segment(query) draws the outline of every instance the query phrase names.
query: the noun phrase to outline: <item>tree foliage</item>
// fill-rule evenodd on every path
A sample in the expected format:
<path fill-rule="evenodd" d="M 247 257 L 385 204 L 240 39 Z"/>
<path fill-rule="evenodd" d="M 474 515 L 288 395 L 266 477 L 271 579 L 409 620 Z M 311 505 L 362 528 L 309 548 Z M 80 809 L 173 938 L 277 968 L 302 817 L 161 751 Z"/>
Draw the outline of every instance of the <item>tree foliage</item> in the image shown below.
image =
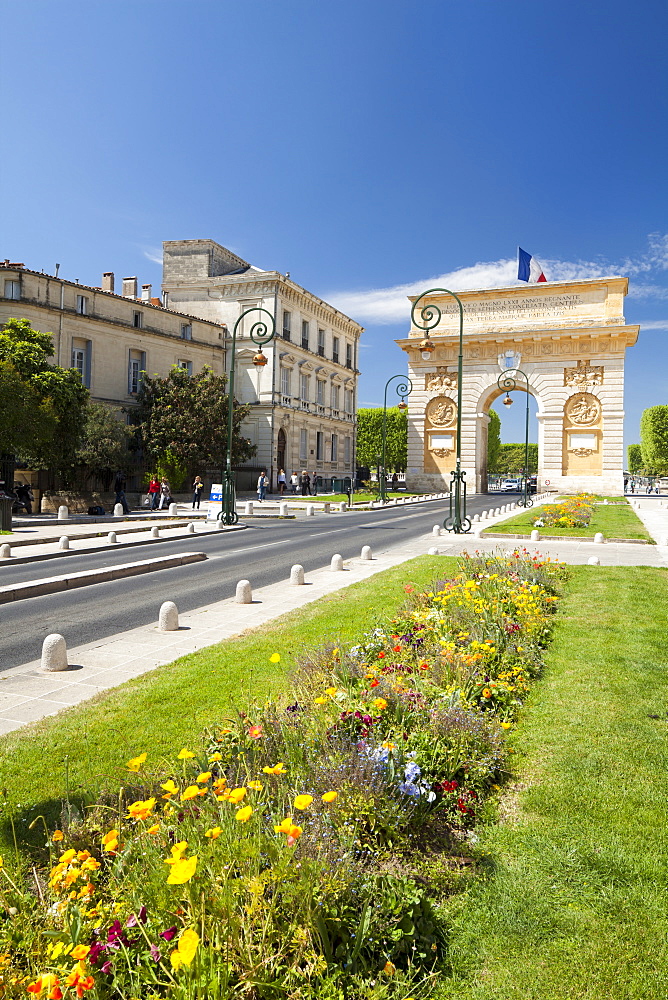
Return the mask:
<path fill-rule="evenodd" d="M 376 465 L 382 453 L 383 408 L 363 408 L 358 410 L 357 437 L 357 465 L 371 468 Z M 407 463 L 407 411 L 402 411 L 397 408 L 387 408 L 385 460 L 386 471 L 405 471 Z"/>
<path fill-rule="evenodd" d="M 658 405 L 645 409 L 642 414 L 640 423 L 641 449 L 644 469 L 646 473 L 663 475 L 668 473 L 668 405 Z"/>
<path fill-rule="evenodd" d="M 228 409 L 227 376 L 214 374 L 207 366 L 197 375 L 190 375 L 186 370 L 174 367 L 166 378 L 144 375 L 139 395 L 139 429 L 145 454 L 156 463 L 193 472 L 209 468 L 222 469 L 225 465 L 227 450 L 227 413 Z M 240 425 L 249 412 L 249 406 L 234 404 L 233 419 L 232 464 L 238 465 L 254 455 L 256 448 L 240 432 Z"/>
<path fill-rule="evenodd" d="M 640 444 L 632 444 L 627 447 L 628 465 L 627 470 L 633 474 L 639 473 L 643 468 L 642 450 Z"/>
<path fill-rule="evenodd" d="M 487 468 L 488 472 L 495 473 L 498 471 L 497 467 L 502 446 L 501 441 L 501 421 L 499 415 L 494 409 L 489 409 L 488 437 L 487 458 Z"/>
<path fill-rule="evenodd" d="M 130 431 L 126 424 L 121 421 L 108 406 L 89 401 L 85 407 L 83 428 L 81 440 L 75 456 L 75 460 L 80 476 L 83 472 L 84 477 L 109 477 L 112 472 L 126 466 L 128 462 L 128 443 Z"/>
<path fill-rule="evenodd" d="M 60 472 L 72 465 L 83 425 L 82 417 L 88 394 L 76 370 L 50 365 L 48 359 L 54 355 L 52 335 L 32 329 L 29 320 L 10 318 L 0 329 L 0 435 L 3 451 L 17 454 L 21 460 L 36 468 L 49 468 Z"/>
<path fill-rule="evenodd" d="M 501 444 L 499 454 L 494 472 L 503 476 L 508 475 L 520 475 L 524 469 L 525 463 L 525 443 L 516 443 Z M 536 474 L 538 459 L 538 446 L 534 443 L 529 443 L 529 469 L 527 470 L 529 475 Z"/>

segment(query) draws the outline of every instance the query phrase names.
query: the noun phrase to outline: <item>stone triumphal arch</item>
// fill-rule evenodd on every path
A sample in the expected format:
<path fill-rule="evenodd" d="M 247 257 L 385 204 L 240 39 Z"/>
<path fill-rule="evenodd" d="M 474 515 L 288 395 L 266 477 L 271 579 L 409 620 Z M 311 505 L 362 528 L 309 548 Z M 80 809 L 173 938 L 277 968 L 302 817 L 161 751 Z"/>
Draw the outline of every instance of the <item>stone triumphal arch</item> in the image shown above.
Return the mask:
<path fill-rule="evenodd" d="M 528 389 L 538 404 L 538 487 L 569 492 L 623 493 L 623 382 L 625 349 L 636 342 L 639 326 L 627 326 L 622 310 L 629 283 L 624 276 L 583 281 L 559 282 L 457 293 L 463 305 L 463 356 L 461 432 L 461 464 L 470 493 L 486 489 L 487 430 L 489 407 L 499 394 L 500 358 L 515 355 L 517 365 L 528 377 Z M 409 402 L 408 479 L 415 489 L 442 490 L 449 482 L 456 458 L 459 332 L 459 308 L 455 299 L 443 291 L 420 300 L 420 306 L 431 303 L 441 311 L 439 323 L 428 331 L 435 350 L 425 359 L 418 347 L 426 332 L 413 324 L 407 338 L 396 341 L 408 355 L 408 373 L 414 386 Z M 523 378 L 517 380 L 517 389 L 526 388 Z"/>

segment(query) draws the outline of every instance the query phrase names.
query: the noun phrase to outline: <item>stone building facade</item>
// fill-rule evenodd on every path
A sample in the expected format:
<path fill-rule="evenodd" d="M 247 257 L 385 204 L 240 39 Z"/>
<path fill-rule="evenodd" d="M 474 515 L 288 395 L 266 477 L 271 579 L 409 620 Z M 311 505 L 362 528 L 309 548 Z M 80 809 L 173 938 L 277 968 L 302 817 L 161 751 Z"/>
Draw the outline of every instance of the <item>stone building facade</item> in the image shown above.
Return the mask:
<path fill-rule="evenodd" d="M 288 474 L 305 469 L 327 480 L 354 475 L 359 338 L 364 328 L 281 273 L 258 269 L 212 240 L 182 240 L 163 243 L 163 291 L 166 307 L 226 326 L 228 346 L 235 323 L 246 310 L 262 308 L 275 317 L 276 337 L 263 347 L 268 363 L 258 370 L 252 363 L 258 348 L 250 336 L 252 324 L 264 315 L 257 314 L 246 317 L 237 332 L 235 356 L 235 394 L 240 402 L 251 404 L 251 412 L 241 430 L 257 446 L 257 454 L 237 475 L 240 489 L 252 487 L 260 469 L 266 468 L 273 488 L 280 468 Z"/>
<path fill-rule="evenodd" d="M 497 381 L 502 369 L 520 369 L 527 377 L 515 376 L 516 389 L 530 391 L 538 403 L 538 490 L 623 494 L 623 402 L 625 350 L 636 342 L 640 327 L 626 325 L 622 310 L 629 283 L 625 276 L 584 281 L 544 283 L 457 293 L 463 305 L 463 359 L 461 431 L 461 462 L 469 492 L 486 491 L 487 433 L 490 406 L 503 392 Z M 409 398 L 408 477 L 411 487 L 427 490 L 440 489 L 449 482 L 456 458 L 459 333 L 459 307 L 453 296 L 440 290 L 420 299 L 408 337 L 397 342 L 408 355 L 408 372 L 415 388 Z M 436 349 L 424 359 L 418 345 L 428 335 Z M 426 304 L 434 307 L 431 322 L 421 311 Z"/>
<path fill-rule="evenodd" d="M 160 299 L 151 296 L 151 285 L 144 285 L 138 297 L 136 277 L 123 279 L 122 294 L 114 294 L 114 273 L 103 274 L 101 289 L 29 270 L 23 264 L 0 263 L 0 323 L 11 317 L 28 319 L 34 329 L 53 334 L 54 348 L 53 363 L 66 368 L 77 368 L 94 401 L 108 404 L 122 420 L 131 422 L 143 371 L 165 377 L 174 365 L 185 368 L 195 375 L 206 365 L 218 375 L 226 370 L 225 329 L 214 321 L 176 313 L 163 307 Z"/>

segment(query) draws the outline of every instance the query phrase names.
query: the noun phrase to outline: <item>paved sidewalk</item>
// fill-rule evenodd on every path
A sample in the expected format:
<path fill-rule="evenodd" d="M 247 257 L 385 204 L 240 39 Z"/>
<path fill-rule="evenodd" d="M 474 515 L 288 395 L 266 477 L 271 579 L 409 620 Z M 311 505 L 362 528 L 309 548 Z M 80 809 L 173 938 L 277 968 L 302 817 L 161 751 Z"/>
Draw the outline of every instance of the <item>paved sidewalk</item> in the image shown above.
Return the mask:
<path fill-rule="evenodd" d="M 178 632 L 161 632 L 155 623 L 68 650 L 69 670 L 55 673 L 42 672 L 39 660 L 0 671 L 0 735 L 65 709 L 177 658 L 264 624 L 348 585 L 435 549 L 442 555 L 457 555 L 463 551 L 512 551 L 518 544 L 571 564 L 585 564 L 593 556 L 598 557 L 602 566 L 645 565 L 668 568 L 668 506 L 659 498 L 635 498 L 634 506 L 650 533 L 664 544 L 644 545 L 571 540 L 530 542 L 479 537 L 483 529 L 515 515 L 514 511 L 477 523 L 475 532 L 461 536 L 425 534 L 418 539 L 374 553 L 371 561 L 356 559 L 347 561 L 343 573 L 325 567 L 308 575 L 306 586 L 289 586 L 286 581 L 256 590 L 251 605 L 238 605 L 231 598 L 180 615 Z"/>

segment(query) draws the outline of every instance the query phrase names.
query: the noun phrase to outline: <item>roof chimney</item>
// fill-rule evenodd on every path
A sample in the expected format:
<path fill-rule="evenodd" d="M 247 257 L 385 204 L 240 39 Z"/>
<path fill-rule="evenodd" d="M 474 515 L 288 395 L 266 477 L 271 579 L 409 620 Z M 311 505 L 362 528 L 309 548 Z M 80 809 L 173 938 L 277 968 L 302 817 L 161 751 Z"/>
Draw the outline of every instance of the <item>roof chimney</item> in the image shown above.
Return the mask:
<path fill-rule="evenodd" d="M 109 292 L 114 292 L 114 272 L 104 272 L 102 276 L 102 290 Z"/>
<path fill-rule="evenodd" d="M 150 284 L 142 284 L 142 292 L 141 296 L 142 300 L 148 301 L 151 299 L 151 295 L 152 285 Z"/>
<path fill-rule="evenodd" d="M 122 288 L 122 297 L 137 298 L 137 276 L 127 277 L 123 279 Z"/>

